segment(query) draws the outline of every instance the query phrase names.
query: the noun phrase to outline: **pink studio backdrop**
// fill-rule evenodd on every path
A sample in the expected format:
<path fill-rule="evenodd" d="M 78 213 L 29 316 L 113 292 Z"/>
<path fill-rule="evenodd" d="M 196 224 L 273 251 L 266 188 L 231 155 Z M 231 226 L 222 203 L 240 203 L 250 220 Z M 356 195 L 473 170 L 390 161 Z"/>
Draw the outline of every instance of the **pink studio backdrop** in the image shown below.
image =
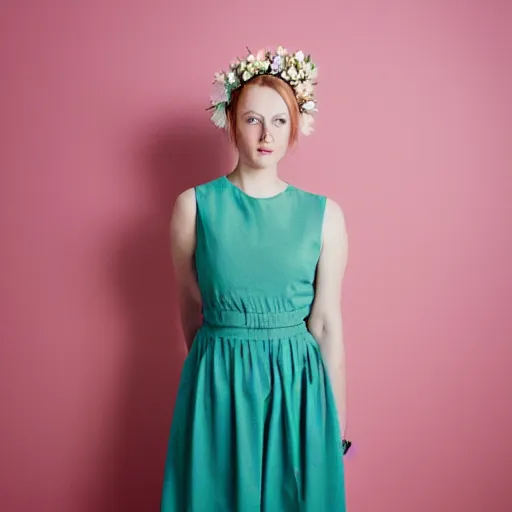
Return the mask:
<path fill-rule="evenodd" d="M 312 53 L 320 66 L 317 131 L 283 162 L 282 179 L 337 200 L 345 210 L 350 240 L 343 309 L 348 362 L 349 435 L 355 445 L 345 464 L 349 511 L 354 512 L 503 512 L 512 510 L 512 421 L 510 365 L 512 354 L 511 100 L 511 7 L 507 1 L 338 2 L 321 0 L 312 3 L 240 2 L 99 1 L 79 2 L 25 0 L 0 4 L 1 333 L 0 509 L 4 512 L 146 512 L 158 511 L 167 440 L 184 351 L 180 334 L 168 247 L 168 224 L 174 199 L 181 190 L 231 171 L 231 157 L 224 136 L 209 123 L 207 112 L 212 75 L 245 49 L 278 44 Z"/>

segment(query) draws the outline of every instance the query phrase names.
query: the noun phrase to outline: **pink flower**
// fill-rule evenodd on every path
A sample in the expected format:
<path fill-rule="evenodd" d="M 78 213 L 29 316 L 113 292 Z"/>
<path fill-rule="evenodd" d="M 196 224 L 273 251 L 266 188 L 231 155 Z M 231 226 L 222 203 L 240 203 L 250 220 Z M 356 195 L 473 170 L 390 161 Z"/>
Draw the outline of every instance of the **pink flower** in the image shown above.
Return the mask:
<path fill-rule="evenodd" d="M 224 73 L 215 73 L 214 78 L 214 83 L 221 83 L 221 85 L 224 81 L 225 77 Z"/>
<path fill-rule="evenodd" d="M 211 96 L 211 102 L 214 106 L 215 105 L 219 103 L 223 103 L 228 101 L 228 97 L 224 86 L 222 83 L 216 82 L 214 85 L 213 90 Z"/>

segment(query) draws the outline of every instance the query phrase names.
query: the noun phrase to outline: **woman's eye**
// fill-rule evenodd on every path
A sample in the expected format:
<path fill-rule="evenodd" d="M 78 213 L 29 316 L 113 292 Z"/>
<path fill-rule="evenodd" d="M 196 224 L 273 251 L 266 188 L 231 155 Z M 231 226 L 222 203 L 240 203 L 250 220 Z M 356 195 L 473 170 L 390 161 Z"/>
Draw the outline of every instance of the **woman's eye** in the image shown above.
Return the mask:
<path fill-rule="evenodd" d="M 249 124 L 254 124 L 254 122 L 258 122 L 259 121 L 255 118 L 248 118 L 247 120 Z"/>
<path fill-rule="evenodd" d="M 286 125 L 286 119 L 280 118 L 281 119 L 277 119 L 277 123 L 280 124 L 284 125 L 285 123 Z"/>

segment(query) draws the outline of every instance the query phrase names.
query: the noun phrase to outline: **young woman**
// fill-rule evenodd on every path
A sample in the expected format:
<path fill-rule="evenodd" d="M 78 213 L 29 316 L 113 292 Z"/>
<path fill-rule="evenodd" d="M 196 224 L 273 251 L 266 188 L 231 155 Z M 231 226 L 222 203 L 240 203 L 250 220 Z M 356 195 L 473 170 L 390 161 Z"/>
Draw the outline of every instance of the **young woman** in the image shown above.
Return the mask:
<path fill-rule="evenodd" d="M 278 178 L 278 163 L 296 142 L 299 132 L 310 133 L 315 108 L 314 91 L 316 68 L 309 56 L 278 47 L 275 53 L 266 50 L 233 63 L 229 72 L 216 75 L 216 85 L 221 95 L 212 100 L 213 123 L 228 130 L 240 156 L 233 172 L 183 192 L 176 200 L 171 222 L 172 257 L 178 286 L 182 323 L 189 352 L 183 367 L 169 441 L 161 508 L 162 512 L 342 512 L 346 510 L 343 453 L 346 448 L 345 357 L 342 332 L 341 287 L 349 250 L 343 212 L 334 200 L 298 188 Z"/>

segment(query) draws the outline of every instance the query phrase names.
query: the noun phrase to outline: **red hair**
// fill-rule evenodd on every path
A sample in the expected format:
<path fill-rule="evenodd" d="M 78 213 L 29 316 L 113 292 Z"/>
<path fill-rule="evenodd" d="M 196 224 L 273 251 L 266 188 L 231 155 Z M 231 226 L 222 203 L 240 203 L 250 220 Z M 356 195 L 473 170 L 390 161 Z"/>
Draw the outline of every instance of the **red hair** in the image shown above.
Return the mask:
<path fill-rule="evenodd" d="M 282 79 L 272 75 L 265 74 L 258 75 L 241 87 L 233 91 L 230 102 L 227 109 L 227 114 L 229 125 L 229 134 L 236 145 L 237 139 L 236 135 L 237 129 L 237 107 L 245 89 L 250 86 L 267 86 L 278 92 L 285 102 L 288 108 L 290 115 L 290 128 L 289 147 L 293 146 L 297 141 L 299 132 L 299 124 L 300 114 L 295 94 L 291 86 Z"/>

